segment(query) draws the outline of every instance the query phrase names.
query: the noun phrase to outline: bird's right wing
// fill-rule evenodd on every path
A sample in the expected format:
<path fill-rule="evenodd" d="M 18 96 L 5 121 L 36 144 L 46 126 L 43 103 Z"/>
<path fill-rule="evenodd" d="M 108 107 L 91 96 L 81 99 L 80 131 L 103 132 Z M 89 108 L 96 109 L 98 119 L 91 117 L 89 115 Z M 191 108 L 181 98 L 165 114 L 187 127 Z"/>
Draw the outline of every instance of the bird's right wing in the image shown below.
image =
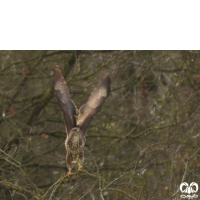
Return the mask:
<path fill-rule="evenodd" d="M 76 116 L 77 112 L 76 107 L 72 100 L 71 100 L 67 86 L 63 76 L 62 75 L 61 71 L 59 70 L 58 66 L 56 66 L 54 74 L 53 82 L 53 86 L 54 92 L 57 98 L 60 108 L 63 113 L 64 118 L 67 131 L 68 134 L 73 127 L 76 127 Z"/>

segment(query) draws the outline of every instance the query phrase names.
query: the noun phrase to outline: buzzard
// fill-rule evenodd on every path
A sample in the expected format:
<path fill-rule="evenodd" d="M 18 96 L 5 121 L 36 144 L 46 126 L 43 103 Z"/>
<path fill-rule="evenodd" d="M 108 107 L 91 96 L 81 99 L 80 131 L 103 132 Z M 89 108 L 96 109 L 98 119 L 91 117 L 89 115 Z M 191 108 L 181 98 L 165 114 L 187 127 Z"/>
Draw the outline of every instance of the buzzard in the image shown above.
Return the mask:
<path fill-rule="evenodd" d="M 79 171 L 80 171 L 83 165 L 84 157 L 84 147 L 86 139 L 86 132 L 90 124 L 94 117 L 100 110 L 102 106 L 109 94 L 110 88 L 110 78 L 108 74 L 94 90 L 91 94 L 86 104 L 81 107 L 78 114 L 77 108 L 72 100 L 71 100 L 67 85 L 61 72 L 56 65 L 53 81 L 53 88 L 59 105 L 64 117 L 67 136 L 65 143 L 66 151 L 67 149 L 66 161 L 67 167 L 69 171 L 68 176 L 71 174 L 72 166 L 73 168 L 74 163 L 78 163 Z"/>

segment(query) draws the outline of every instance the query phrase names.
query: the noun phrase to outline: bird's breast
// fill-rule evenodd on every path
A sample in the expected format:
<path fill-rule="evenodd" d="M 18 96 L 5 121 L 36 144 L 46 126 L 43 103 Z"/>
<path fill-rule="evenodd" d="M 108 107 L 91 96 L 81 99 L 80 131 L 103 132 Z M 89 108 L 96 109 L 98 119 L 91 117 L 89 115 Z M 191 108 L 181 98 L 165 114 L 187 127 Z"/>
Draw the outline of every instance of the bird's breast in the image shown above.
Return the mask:
<path fill-rule="evenodd" d="M 73 138 L 73 143 L 75 144 L 79 142 L 79 136 L 77 135 L 76 134 Z"/>
<path fill-rule="evenodd" d="M 72 135 L 66 139 L 65 146 L 67 150 L 72 151 L 76 151 L 83 148 L 85 143 L 84 140 L 81 139 L 80 134 L 76 134 Z"/>

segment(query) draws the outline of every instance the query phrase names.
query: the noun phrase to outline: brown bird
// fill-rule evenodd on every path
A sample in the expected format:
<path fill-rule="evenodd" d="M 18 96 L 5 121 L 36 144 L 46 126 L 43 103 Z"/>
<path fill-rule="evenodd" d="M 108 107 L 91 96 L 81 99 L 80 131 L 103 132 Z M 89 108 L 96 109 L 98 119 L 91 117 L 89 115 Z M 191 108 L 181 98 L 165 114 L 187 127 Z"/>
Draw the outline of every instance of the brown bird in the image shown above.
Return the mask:
<path fill-rule="evenodd" d="M 66 128 L 67 137 L 65 142 L 65 146 L 67 151 L 66 160 L 67 167 L 69 171 L 67 175 L 69 176 L 73 167 L 74 163 L 78 163 L 79 168 L 79 172 L 83 166 L 84 156 L 84 147 L 86 139 L 86 133 L 89 126 L 94 117 L 100 110 L 102 106 L 109 94 L 110 88 L 110 78 L 108 74 L 94 90 L 91 94 L 86 104 L 80 108 L 78 118 L 77 115 L 77 111 L 76 107 L 74 103 L 71 99 L 69 93 L 68 88 L 60 70 L 59 70 L 58 66 L 56 66 L 53 80 L 53 84 L 54 92 L 57 98 L 59 105 L 64 117 Z"/>

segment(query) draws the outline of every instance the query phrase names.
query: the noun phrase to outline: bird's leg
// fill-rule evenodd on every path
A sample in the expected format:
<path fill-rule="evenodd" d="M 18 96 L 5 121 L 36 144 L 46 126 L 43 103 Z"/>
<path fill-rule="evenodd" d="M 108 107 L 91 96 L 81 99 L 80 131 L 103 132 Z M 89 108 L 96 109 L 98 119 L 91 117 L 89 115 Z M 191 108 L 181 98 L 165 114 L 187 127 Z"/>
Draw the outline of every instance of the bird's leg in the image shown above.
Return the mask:
<path fill-rule="evenodd" d="M 69 171 L 68 172 L 66 176 L 67 177 L 68 177 L 72 174 L 71 171 L 73 167 L 73 159 L 72 155 L 67 152 L 66 161 L 67 167 Z"/>
<path fill-rule="evenodd" d="M 78 162 L 78 166 L 79 168 L 78 167 L 78 172 L 83 172 L 84 171 L 83 168 L 84 157 L 84 153 L 83 146 L 80 152 L 79 157 L 77 161 Z"/>
<path fill-rule="evenodd" d="M 67 178 L 68 176 L 68 179 L 71 174 L 71 169 L 70 169 L 66 176 Z"/>
<path fill-rule="evenodd" d="M 78 172 L 83 172 L 84 170 L 83 171 L 83 166 L 79 163 L 78 162 L 79 169 L 78 167 Z"/>

